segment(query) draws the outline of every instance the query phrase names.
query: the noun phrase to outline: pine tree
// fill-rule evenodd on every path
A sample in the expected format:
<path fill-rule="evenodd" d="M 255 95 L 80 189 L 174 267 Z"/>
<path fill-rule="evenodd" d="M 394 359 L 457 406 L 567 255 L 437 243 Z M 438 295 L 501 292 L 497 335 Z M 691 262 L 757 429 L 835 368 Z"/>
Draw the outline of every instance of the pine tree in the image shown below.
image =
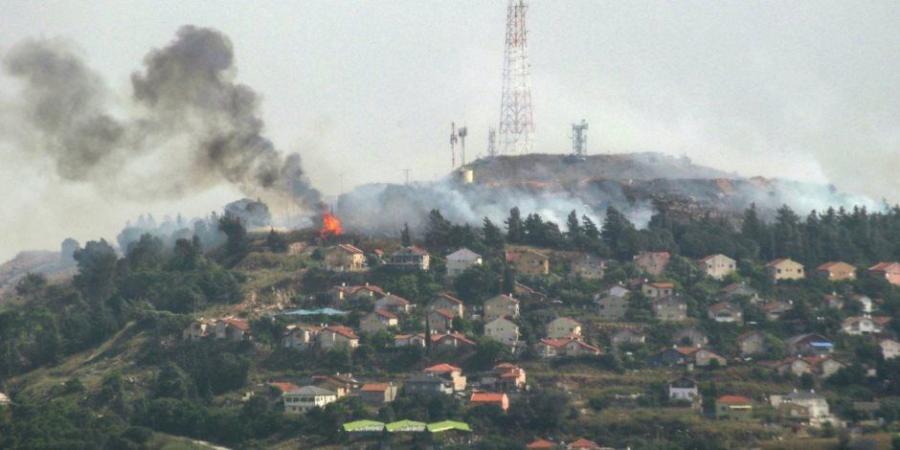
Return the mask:
<path fill-rule="evenodd" d="M 404 247 L 408 247 L 412 245 L 411 234 L 407 223 L 404 223 L 403 227 L 401 230 L 401 243 Z"/>
<path fill-rule="evenodd" d="M 507 238 L 510 243 L 522 243 L 524 236 L 523 223 L 521 217 L 520 211 L 518 207 L 515 207 L 510 210 L 509 218 L 505 222 L 507 229 Z"/>

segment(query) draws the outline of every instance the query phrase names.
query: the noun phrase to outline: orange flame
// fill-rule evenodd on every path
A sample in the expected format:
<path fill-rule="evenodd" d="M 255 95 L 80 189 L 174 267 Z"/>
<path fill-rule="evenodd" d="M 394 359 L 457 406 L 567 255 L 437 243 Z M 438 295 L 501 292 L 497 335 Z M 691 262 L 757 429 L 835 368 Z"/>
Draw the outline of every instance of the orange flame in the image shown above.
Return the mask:
<path fill-rule="evenodd" d="M 341 222 L 339 218 L 330 212 L 324 212 L 322 218 L 322 227 L 320 230 L 320 236 L 323 238 L 330 236 L 337 236 L 341 235 L 343 231 Z"/>

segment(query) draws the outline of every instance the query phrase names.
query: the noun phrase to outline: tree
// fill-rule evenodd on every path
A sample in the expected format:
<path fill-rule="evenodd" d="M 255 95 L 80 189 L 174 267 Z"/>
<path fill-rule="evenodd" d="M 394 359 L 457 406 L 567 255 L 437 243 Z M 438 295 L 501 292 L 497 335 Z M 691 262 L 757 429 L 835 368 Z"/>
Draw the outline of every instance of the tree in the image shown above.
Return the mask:
<path fill-rule="evenodd" d="M 158 269 L 163 264 L 163 242 L 158 238 L 146 232 L 140 237 L 138 241 L 130 243 L 127 248 L 126 259 L 129 268 L 133 271 Z"/>
<path fill-rule="evenodd" d="M 15 289 L 17 294 L 29 300 L 33 299 L 41 292 L 42 292 L 47 285 L 47 281 L 44 275 L 37 273 L 29 273 L 17 283 Z"/>
<path fill-rule="evenodd" d="M 117 261 L 118 259 L 115 251 L 103 238 L 99 241 L 89 241 L 83 249 L 76 250 L 73 256 L 77 263 L 79 273 L 74 278 L 74 284 L 89 298 L 102 300 L 108 298 L 113 292 Z"/>
<path fill-rule="evenodd" d="M 505 243 L 503 234 L 499 227 L 496 226 L 489 218 L 485 217 L 483 221 L 483 238 L 485 246 L 492 250 L 499 251 L 503 249 Z"/>
<path fill-rule="evenodd" d="M 508 218 L 505 222 L 507 229 L 507 238 L 510 243 L 522 243 L 524 238 L 524 225 L 521 216 L 520 211 L 518 207 L 515 207 L 510 210 L 510 214 Z"/>
<path fill-rule="evenodd" d="M 433 208 L 429 214 L 425 229 L 425 243 L 429 248 L 436 249 L 443 249 L 448 247 L 450 243 L 450 236 L 452 224 L 442 216 L 439 210 Z"/>
<path fill-rule="evenodd" d="M 412 245 L 412 240 L 410 230 L 408 224 L 405 222 L 401 230 L 401 246 L 407 247 Z"/>
<path fill-rule="evenodd" d="M 468 302 L 479 302 L 485 298 L 497 294 L 499 286 L 499 276 L 486 265 L 475 265 L 467 269 L 454 279 L 454 288 L 458 296 L 462 299 Z"/>
<path fill-rule="evenodd" d="M 572 210 L 567 218 L 567 231 L 566 235 L 570 244 L 571 245 L 577 248 L 581 248 L 583 245 L 582 231 L 576 211 Z"/>
<path fill-rule="evenodd" d="M 266 240 L 266 244 L 269 249 L 273 252 L 280 253 L 287 251 L 288 247 L 288 243 L 282 234 L 275 231 L 274 228 L 271 228 Z"/>
<path fill-rule="evenodd" d="M 249 244 L 246 228 L 240 218 L 230 214 L 226 214 L 218 221 L 219 230 L 223 232 L 227 236 L 226 251 L 229 256 L 236 257 L 240 257 L 247 251 Z"/>

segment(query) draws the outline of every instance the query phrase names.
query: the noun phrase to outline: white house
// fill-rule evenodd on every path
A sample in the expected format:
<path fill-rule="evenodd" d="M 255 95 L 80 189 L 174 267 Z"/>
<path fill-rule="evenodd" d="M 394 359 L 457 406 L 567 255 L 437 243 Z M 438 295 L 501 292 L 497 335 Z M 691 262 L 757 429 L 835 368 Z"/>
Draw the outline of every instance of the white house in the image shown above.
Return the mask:
<path fill-rule="evenodd" d="M 620 320 L 625 318 L 628 306 L 628 297 L 631 291 L 621 286 L 613 286 L 613 287 L 601 293 L 595 294 L 594 301 L 598 307 L 598 314 L 602 320 Z"/>
<path fill-rule="evenodd" d="M 519 327 L 514 323 L 506 318 L 500 317 L 486 324 L 484 328 L 484 332 L 485 336 L 494 339 L 511 347 L 515 347 L 518 343 L 519 339 Z"/>
<path fill-rule="evenodd" d="M 519 301 L 507 295 L 498 295 L 489 299 L 484 302 L 484 321 L 489 322 L 498 318 L 508 317 L 515 318 L 519 316 Z"/>
<path fill-rule="evenodd" d="M 687 377 L 683 377 L 669 383 L 668 390 L 669 399 L 676 401 L 686 401 L 691 402 L 699 396 L 698 384 L 693 380 Z"/>
<path fill-rule="evenodd" d="M 581 336 L 582 332 L 582 327 L 580 323 L 569 317 L 559 317 L 548 323 L 547 328 L 547 336 L 552 339 L 556 339 L 571 336 Z"/>
<path fill-rule="evenodd" d="M 285 348 L 290 348 L 303 350 L 309 348 L 314 344 L 321 327 L 313 325 L 299 324 L 287 326 L 282 338 L 282 346 Z"/>
<path fill-rule="evenodd" d="M 305 412 L 313 408 L 320 408 L 326 405 L 337 401 L 337 395 L 335 392 L 315 386 L 306 386 L 301 388 L 284 392 L 282 396 L 285 412 L 291 414 L 297 414 Z"/>
<path fill-rule="evenodd" d="M 813 423 L 831 419 L 829 405 L 825 397 L 812 391 L 806 392 L 800 392 L 796 391 L 786 395 L 774 395 L 770 396 L 770 402 L 773 407 L 783 412 L 788 418 L 808 420 Z"/>
<path fill-rule="evenodd" d="M 884 360 L 891 359 L 900 356 L 900 342 L 890 339 L 882 339 L 879 343 L 882 353 Z"/>
<path fill-rule="evenodd" d="M 842 322 L 842 330 L 845 334 L 854 335 L 859 335 L 872 334 L 881 332 L 881 327 L 870 317 L 862 316 L 860 317 L 849 317 Z"/>
<path fill-rule="evenodd" d="M 318 340 L 320 347 L 324 350 L 329 350 L 335 348 L 348 348 L 352 349 L 359 346 L 359 338 L 351 328 L 343 326 L 329 326 L 322 329 L 318 335 Z"/>
<path fill-rule="evenodd" d="M 874 304 L 873 300 L 869 297 L 864 295 L 852 295 L 852 300 L 859 303 L 862 313 L 866 314 L 870 314 L 874 308 Z"/>
<path fill-rule="evenodd" d="M 466 248 L 462 248 L 446 256 L 447 275 L 452 278 L 457 276 L 469 268 L 483 263 L 482 256 Z"/>

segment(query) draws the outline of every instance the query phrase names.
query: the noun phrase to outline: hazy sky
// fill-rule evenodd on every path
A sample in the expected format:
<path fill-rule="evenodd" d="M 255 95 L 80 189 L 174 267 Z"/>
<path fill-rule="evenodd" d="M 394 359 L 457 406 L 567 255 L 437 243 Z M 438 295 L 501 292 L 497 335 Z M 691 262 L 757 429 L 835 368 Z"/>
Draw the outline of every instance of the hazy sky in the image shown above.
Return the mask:
<path fill-rule="evenodd" d="M 762 174 L 833 183 L 843 190 L 900 202 L 900 126 L 900 2 L 787 2 L 722 1 L 718 2 L 561 1 L 533 0 L 528 15 L 537 152 L 568 152 L 570 124 L 583 118 L 589 122 L 589 153 L 651 150 L 687 155 L 697 162 L 748 175 Z M 469 125 L 469 154 L 485 152 L 487 127 L 497 125 L 506 1 L 226 1 L 6 1 L 0 31 L 0 58 L 18 41 L 29 38 L 57 38 L 70 41 L 122 99 L 131 96 L 129 77 L 150 49 L 167 45 L 182 24 L 216 28 L 230 37 L 236 52 L 237 80 L 262 93 L 262 111 L 269 135 L 281 150 L 300 152 L 312 182 L 327 194 L 339 193 L 342 173 L 345 190 L 364 182 L 402 180 L 405 167 L 416 180 L 442 176 L 451 166 L 447 142 L 450 120 Z M 238 196 L 226 186 L 174 201 L 133 202 L 81 185 L 60 181 L 41 158 L 27 158 L 0 136 L 0 187 L 6 199 L 0 213 L 0 260 L 26 248 L 53 248 L 69 234 L 81 240 L 103 236 L 112 238 L 126 220 L 142 212 L 203 214 Z M 0 106 L 14 102 L 20 85 L 0 74 Z"/>

